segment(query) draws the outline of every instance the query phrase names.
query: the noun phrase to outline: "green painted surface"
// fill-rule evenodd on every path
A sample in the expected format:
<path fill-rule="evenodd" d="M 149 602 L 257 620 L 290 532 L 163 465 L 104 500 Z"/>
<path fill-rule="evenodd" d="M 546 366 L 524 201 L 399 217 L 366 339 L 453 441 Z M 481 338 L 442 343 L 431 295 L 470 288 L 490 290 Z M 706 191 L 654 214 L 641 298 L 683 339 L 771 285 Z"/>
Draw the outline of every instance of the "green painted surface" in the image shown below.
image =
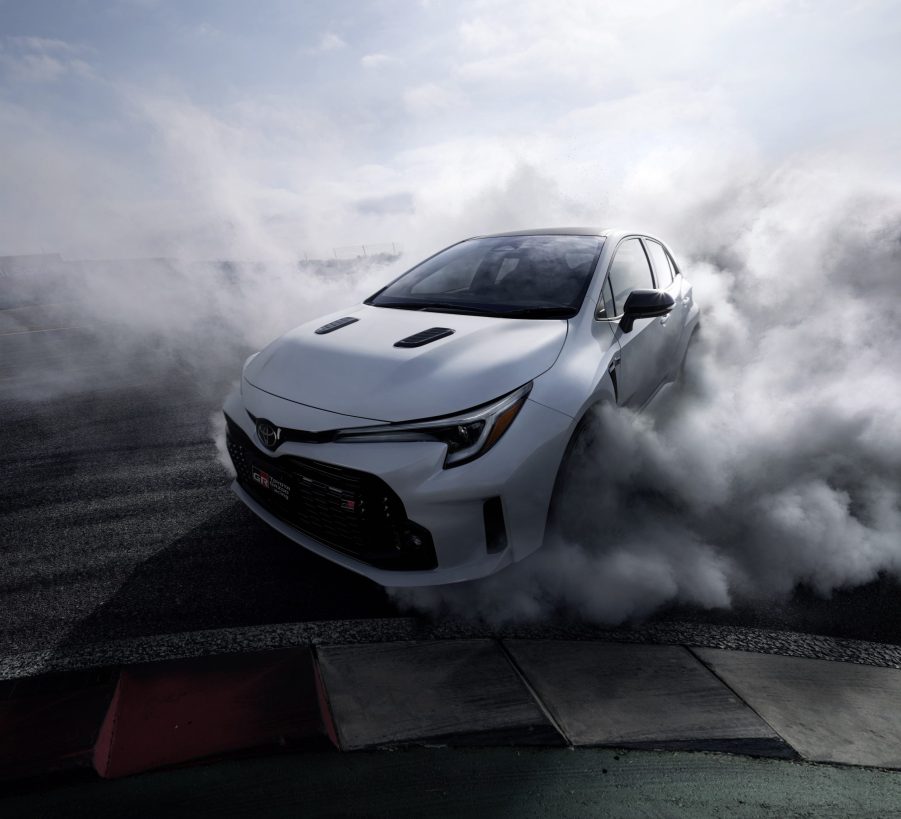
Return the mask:
<path fill-rule="evenodd" d="M 114 817 L 223 815 L 232 816 L 489 816 L 493 817 L 584 816 L 648 817 L 796 817 L 901 816 L 901 773 L 715 754 L 594 750 L 505 749 L 459 750 L 441 748 L 389 752 L 307 753 L 257 759 L 234 760 L 173 771 L 162 771 L 114 781 L 84 780 L 0 799 L 0 814 L 8 819 L 20 816 Z"/>

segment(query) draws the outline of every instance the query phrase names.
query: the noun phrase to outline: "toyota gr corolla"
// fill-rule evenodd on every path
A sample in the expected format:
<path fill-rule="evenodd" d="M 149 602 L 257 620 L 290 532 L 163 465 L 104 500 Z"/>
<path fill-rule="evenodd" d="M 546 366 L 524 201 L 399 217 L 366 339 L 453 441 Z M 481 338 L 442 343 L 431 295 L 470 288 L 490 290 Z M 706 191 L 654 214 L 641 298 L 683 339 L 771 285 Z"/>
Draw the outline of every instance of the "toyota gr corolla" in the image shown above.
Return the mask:
<path fill-rule="evenodd" d="M 226 401 L 227 444 L 236 472 L 233 491 L 265 522 L 309 550 L 389 587 L 451 583 L 488 575 L 540 548 L 544 539 L 555 483 L 570 442 L 589 412 L 605 403 L 642 409 L 677 375 L 700 316 L 690 288 L 666 244 L 653 237 L 630 232 L 579 228 L 524 231 L 470 238 L 429 257 L 358 305 L 309 322 L 287 333 L 244 363 L 240 389 Z"/>

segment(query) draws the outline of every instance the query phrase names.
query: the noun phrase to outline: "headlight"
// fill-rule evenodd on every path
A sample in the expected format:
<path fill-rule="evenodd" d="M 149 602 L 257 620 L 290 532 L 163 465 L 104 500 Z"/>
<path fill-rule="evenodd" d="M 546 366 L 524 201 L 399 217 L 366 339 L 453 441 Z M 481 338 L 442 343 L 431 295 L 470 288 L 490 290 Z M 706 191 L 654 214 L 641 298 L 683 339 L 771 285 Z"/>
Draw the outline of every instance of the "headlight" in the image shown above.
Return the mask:
<path fill-rule="evenodd" d="M 490 403 L 456 415 L 410 423 L 389 424 L 337 431 L 335 440 L 342 442 L 387 442 L 438 441 L 447 444 L 445 467 L 457 466 L 470 461 L 484 454 L 499 440 L 520 411 L 532 387 L 530 383 Z"/>

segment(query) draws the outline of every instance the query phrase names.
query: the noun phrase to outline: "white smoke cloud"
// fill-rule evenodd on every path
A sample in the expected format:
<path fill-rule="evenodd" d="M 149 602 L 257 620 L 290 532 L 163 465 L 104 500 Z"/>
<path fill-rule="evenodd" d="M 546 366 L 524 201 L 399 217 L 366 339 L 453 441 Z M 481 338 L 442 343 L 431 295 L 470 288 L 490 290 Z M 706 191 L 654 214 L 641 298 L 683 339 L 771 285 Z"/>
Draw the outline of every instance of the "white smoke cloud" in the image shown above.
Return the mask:
<path fill-rule="evenodd" d="M 901 385 L 895 364 L 901 351 L 901 199 L 890 185 L 869 185 L 823 157 L 748 181 L 738 191 L 728 177 L 711 203 L 694 204 L 678 217 L 683 229 L 666 234 L 683 249 L 685 271 L 703 308 L 702 334 L 691 350 L 684 384 L 647 418 L 608 409 L 599 420 L 567 483 L 561 523 L 543 551 L 487 580 L 455 586 L 393 592 L 403 606 L 498 622 L 544 618 L 559 611 L 607 623 L 643 616 L 665 603 L 680 602 L 708 607 L 727 606 L 735 600 L 788 594 L 801 582 L 820 593 L 873 580 L 880 572 L 901 573 L 901 426 L 897 421 Z"/>

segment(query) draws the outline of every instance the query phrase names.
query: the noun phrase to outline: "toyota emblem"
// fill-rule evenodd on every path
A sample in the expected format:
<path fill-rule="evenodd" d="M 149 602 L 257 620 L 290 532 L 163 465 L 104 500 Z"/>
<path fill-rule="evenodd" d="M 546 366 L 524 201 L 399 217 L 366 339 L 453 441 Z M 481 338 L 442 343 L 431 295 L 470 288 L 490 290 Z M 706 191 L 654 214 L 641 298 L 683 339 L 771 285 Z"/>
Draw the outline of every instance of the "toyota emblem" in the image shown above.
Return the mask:
<path fill-rule="evenodd" d="M 274 450 L 278 445 L 281 435 L 281 429 L 266 420 L 258 420 L 256 426 L 256 432 L 259 440 L 268 450 Z"/>

